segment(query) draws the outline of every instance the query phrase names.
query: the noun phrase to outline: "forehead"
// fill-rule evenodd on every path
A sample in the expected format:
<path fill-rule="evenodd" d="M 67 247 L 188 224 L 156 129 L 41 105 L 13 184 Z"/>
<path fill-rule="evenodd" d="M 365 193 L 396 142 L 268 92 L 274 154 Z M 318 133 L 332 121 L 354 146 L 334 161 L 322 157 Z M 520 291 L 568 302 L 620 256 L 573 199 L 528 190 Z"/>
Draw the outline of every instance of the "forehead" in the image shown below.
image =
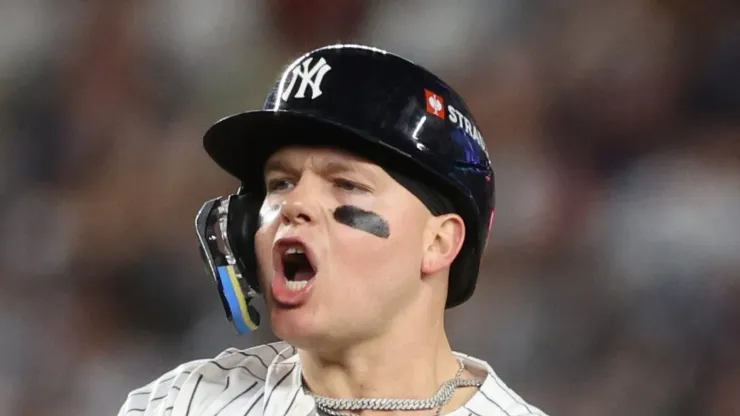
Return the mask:
<path fill-rule="evenodd" d="M 373 170 L 382 170 L 379 166 L 369 160 L 352 153 L 340 149 L 324 147 L 286 146 L 273 153 L 267 160 L 265 164 L 265 171 L 269 171 L 279 167 L 283 167 L 288 166 L 296 168 L 309 163 L 313 166 L 317 166 L 325 167 L 330 164 L 337 167 L 354 168 L 359 168 Z"/>

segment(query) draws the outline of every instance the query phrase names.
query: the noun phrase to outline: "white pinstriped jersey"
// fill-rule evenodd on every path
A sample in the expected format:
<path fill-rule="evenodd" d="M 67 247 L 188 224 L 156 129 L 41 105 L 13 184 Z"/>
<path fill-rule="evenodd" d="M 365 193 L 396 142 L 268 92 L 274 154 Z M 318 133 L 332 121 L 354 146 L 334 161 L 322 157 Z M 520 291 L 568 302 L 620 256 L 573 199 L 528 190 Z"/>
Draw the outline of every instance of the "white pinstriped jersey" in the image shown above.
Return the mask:
<path fill-rule="evenodd" d="M 244 350 L 228 349 L 212 360 L 198 360 L 183 364 L 149 384 L 131 392 L 119 412 L 119 416 L 317 416 L 315 403 L 312 398 L 303 391 L 300 360 L 295 348 L 283 342 L 278 342 Z M 501 381 L 490 366 L 485 362 L 463 354 L 455 353 L 468 367 L 482 370 L 488 374 L 478 392 L 463 406 L 448 415 L 452 416 L 546 416 L 541 410 L 525 402 Z"/>

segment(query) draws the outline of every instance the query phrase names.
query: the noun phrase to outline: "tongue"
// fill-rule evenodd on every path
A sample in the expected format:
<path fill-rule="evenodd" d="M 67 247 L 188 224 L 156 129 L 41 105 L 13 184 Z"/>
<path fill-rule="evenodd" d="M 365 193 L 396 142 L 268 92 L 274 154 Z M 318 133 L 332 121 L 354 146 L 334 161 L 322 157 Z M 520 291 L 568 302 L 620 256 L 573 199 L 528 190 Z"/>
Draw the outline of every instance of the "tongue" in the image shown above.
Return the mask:
<path fill-rule="evenodd" d="M 307 281 L 311 279 L 315 276 L 315 272 L 311 270 L 300 270 L 295 273 L 293 280 L 296 281 Z"/>

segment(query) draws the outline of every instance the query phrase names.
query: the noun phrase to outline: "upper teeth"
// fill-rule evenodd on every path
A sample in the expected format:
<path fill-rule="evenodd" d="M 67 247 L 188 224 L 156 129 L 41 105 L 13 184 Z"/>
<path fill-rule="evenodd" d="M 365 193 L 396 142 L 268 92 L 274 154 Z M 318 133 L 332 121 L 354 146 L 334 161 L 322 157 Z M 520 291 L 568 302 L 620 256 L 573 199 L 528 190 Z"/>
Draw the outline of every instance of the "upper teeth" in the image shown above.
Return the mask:
<path fill-rule="evenodd" d="M 303 248 L 301 247 L 289 247 L 285 252 L 285 254 L 305 254 L 305 252 Z"/>

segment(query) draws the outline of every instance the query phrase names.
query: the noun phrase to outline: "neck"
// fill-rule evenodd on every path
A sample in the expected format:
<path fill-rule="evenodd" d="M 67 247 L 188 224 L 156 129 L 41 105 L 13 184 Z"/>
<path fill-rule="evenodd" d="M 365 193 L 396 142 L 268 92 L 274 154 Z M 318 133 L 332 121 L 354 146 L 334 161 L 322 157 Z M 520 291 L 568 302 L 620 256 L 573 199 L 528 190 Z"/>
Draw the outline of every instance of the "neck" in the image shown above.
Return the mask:
<path fill-rule="evenodd" d="M 441 316 L 420 332 L 419 326 L 415 326 L 412 331 L 405 327 L 389 331 L 380 336 L 355 345 L 325 354 L 304 350 L 299 351 L 305 380 L 308 386 L 314 393 L 335 398 L 391 398 L 424 399 L 434 395 L 444 382 L 454 377 L 459 366 L 453 354 L 444 330 Z"/>

